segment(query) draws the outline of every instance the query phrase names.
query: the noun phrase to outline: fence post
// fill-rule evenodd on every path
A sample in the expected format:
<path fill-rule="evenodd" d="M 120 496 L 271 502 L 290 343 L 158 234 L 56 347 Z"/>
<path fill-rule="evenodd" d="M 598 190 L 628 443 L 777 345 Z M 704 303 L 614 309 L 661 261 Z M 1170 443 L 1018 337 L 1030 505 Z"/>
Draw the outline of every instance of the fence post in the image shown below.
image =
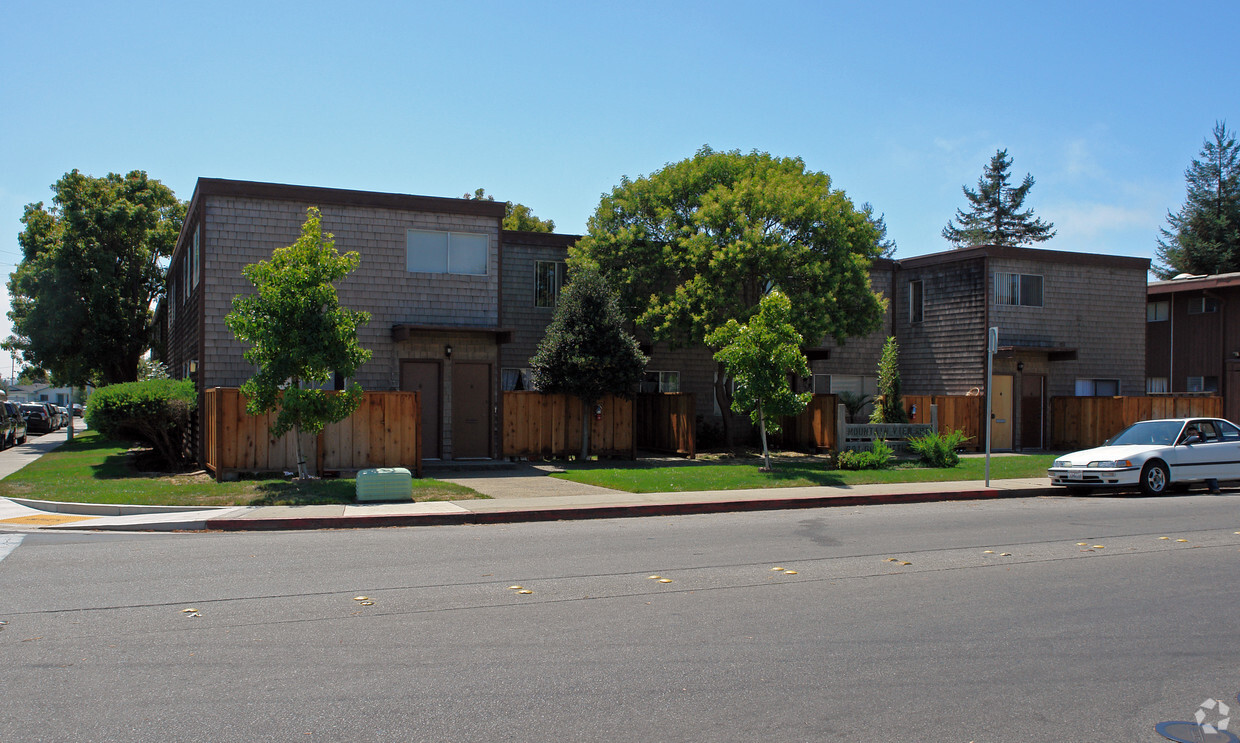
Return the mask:
<path fill-rule="evenodd" d="M 836 451 L 842 451 L 844 446 L 845 436 L 845 428 L 847 420 L 847 410 L 846 406 L 838 403 L 836 411 Z"/>
<path fill-rule="evenodd" d="M 935 403 L 930 406 L 930 423 L 935 434 L 939 432 L 938 417 L 938 407 Z"/>

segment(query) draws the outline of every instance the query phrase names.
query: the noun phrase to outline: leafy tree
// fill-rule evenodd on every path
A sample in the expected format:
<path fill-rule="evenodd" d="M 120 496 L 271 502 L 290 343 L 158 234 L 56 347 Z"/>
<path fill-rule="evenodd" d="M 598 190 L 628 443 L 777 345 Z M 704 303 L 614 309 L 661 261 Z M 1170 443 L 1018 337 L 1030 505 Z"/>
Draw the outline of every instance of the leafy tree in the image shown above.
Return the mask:
<path fill-rule="evenodd" d="M 300 437 L 303 432 L 318 434 L 327 424 L 348 418 L 361 401 L 362 389 L 355 381 L 342 393 L 303 387 L 324 384 L 336 374 L 350 378 L 372 355 L 358 344 L 357 328 L 371 319 L 369 313 L 349 310 L 340 306 L 334 284 L 356 269 L 361 259 L 355 250 L 341 255 L 335 250 L 333 234 L 322 232 L 319 209 L 310 207 L 299 239 L 291 246 L 274 250 L 271 259 L 246 266 L 241 272 L 257 289 L 257 294 L 236 297 L 224 323 L 239 340 L 253 344 L 244 354 L 246 360 L 260 369 L 240 389 L 248 397 L 247 412 L 257 416 L 279 408 L 279 413 L 269 432 L 277 438 L 293 429 L 296 438 L 299 479 L 309 479 Z"/>
<path fill-rule="evenodd" d="M 166 186 L 141 171 L 95 178 L 73 169 L 54 184 L 53 206 L 47 209 L 41 201 L 25 207 L 19 241 L 24 257 L 7 282 L 12 306 L 9 313 L 23 358 L 31 364 L 45 369 L 64 382 L 76 385 L 92 382 L 112 383 L 136 380 L 139 359 L 149 346 L 153 325 L 151 306 L 163 291 L 164 270 L 160 262 L 171 255 L 187 209 Z"/>
<path fill-rule="evenodd" d="M 871 221 L 874 227 L 877 232 L 876 243 L 878 245 L 880 257 L 887 258 L 893 258 L 897 248 L 895 240 L 888 237 L 888 230 L 885 220 L 885 214 L 881 214 L 877 217 L 873 217 L 873 207 L 867 202 L 862 205 L 861 209 Z"/>
<path fill-rule="evenodd" d="M 584 460 L 589 454 L 589 412 L 607 394 L 629 396 L 641 379 L 647 359 L 640 351 L 637 340 L 625 328 L 625 320 L 615 295 L 602 275 L 590 266 L 573 270 L 568 284 L 561 292 L 554 316 L 535 354 L 530 360 L 534 385 L 540 391 L 571 394 L 580 399 L 583 407 L 580 457 Z"/>
<path fill-rule="evenodd" d="M 758 312 L 745 325 L 732 319 L 708 335 L 705 342 L 719 349 L 714 355 L 736 382 L 736 391 L 732 406 L 736 413 L 749 413 L 751 421 L 759 427 L 764 459 L 763 471 L 772 471 L 767 440 L 767 430 L 776 433 L 780 430 L 780 416 L 797 416 L 809 402 L 812 393 L 795 394 L 791 389 L 789 375 L 810 376 L 809 364 L 800 349 L 802 338 L 791 323 L 792 308 L 787 296 L 775 289 L 760 300 Z"/>
<path fill-rule="evenodd" d="M 842 191 L 833 189 L 828 175 L 808 170 L 800 158 L 777 158 L 765 153 L 718 152 L 704 146 L 692 158 L 668 165 L 651 175 L 631 180 L 626 177 L 601 202 L 589 222 L 588 234 L 570 250 L 570 265 L 597 264 L 619 290 L 626 313 L 654 339 L 679 344 L 704 343 L 708 333 L 732 320 L 747 322 L 769 290 L 777 287 L 792 303 L 791 325 L 812 345 L 829 335 L 839 341 L 866 334 L 878 328 L 886 302 L 872 290 L 868 274 L 872 260 L 881 254 L 880 233 L 870 211 L 856 208 Z M 731 398 L 721 361 L 714 388 L 729 443 L 732 439 Z"/>
<path fill-rule="evenodd" d="M 909 419 L 902 400 L 898 358 L 899 348 L 896 340 L 894 336 L 887 338 L 881 353 L 878 367 L 877 394 L 877 404 L 871 416 L 871 423 L 908 423 Z"/>
<path fill-rule="evenodd" d="M 1018 246 L 1046 241 L 1055 236 L 1053 225 L 1034 217 L 1032 208 L 1021 211 L 1025 199 L 1034 184 L 1033 176 L 1027 174 L 1020 186 L 1014 188 L 1009 185 L 1011 160 L 1005 150 L 998 150 L 978 180 L 977 191 L 961 187 L 970 204 L 970 212 L 957 210 L 955 220 L 959 222 L 959 226 L 951 219 L 942 232 L 942 236 L 959 248 L 963 248 L 981 245 Z"/>
<path fill-rule="evenodd" d="M 1167 279 L 1184 272 L 1194 274 L 1216 274 L 1240 271 L 1240 148 L 1234 135 L 1226 129 L 1225 123 L 1219 121 L 1213 129 L 1213 140 L 1205 140 L 1199 159 L 1194 159 L 1185 173 L 1187 188 L 1186 200 L 1178 212 L 1167 216 L 1168 228 L 1161 228 L 1156 255 L 1161 264 L 1151 270 L 1161 278 Z"/>
<path fill-rule="evenodd" d="M 536 217 L 528 206 L 510 201 L 505 201 L 505 216 L 502 223 L 502 229 L 506 230 L 550 233 L 554 231 L 555 225 L 554 220 L 543 220 Z M 465 194 L 463 198 L 492 201 L 496 201 L 494 197 L 485 193 L 484 188 L 477 188 L 473 194 Z"/>
<path fill-rule="evenodd" d="M 23 385 L 40 384 L 47 384 L 49 380 L 47 372 L 41 368 L 30 366 L 25 366 L 20 371 L 18 379 L 18 383 Z"/>
<path fill-rule="evenodd" d="M 184 443 L 193 413 L 197 406 L 197 393 L 192 381 L 161 378 L 106 386 L 97 389 L 93 395 L 85 416 L 87 424 L 108 438 L 136 440 L 148 444 L 168 466 L 174 467 L 184 462 L 186 453 Z"/>

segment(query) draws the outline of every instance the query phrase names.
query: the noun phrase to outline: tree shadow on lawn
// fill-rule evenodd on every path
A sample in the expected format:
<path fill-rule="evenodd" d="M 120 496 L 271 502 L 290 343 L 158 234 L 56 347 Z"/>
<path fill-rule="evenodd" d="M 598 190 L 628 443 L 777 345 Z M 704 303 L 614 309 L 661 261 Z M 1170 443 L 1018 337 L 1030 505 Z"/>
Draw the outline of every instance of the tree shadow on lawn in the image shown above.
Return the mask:
<path fill-rule="evenodd" d="M 260 494 L 247 504 L 253 506 L 284 506 L 353 504 L 355 494 L 355 481 L 351 479 L 320 479 L 301 482 L 295 481 L 265 481 L 257 483 L 253 489 Z"/>

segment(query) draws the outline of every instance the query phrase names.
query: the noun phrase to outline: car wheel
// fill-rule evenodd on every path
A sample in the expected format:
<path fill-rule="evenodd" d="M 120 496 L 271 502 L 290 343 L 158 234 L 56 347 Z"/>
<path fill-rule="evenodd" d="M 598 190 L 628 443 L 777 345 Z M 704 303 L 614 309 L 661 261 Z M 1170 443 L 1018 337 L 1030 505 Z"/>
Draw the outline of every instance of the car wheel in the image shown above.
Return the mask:
<path fill-rule="evenodd" d="M 1142 469 L 1140 483 L 1142 492 L 1148 496 L 1156 496 L 1165 494 L 1170 484 L 1169 470 L 1163 462 L 1156 460 L 1147 463 Z"/>

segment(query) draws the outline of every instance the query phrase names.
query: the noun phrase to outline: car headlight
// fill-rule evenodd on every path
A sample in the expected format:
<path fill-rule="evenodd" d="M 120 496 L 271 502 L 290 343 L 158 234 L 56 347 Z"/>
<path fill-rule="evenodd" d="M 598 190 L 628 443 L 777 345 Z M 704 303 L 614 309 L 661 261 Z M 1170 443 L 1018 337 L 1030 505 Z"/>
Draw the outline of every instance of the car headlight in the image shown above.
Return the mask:
<path fill-rule="evenodd" d="M 1054 460 L 1053 467 L 1058 468 L 1066 468 L 1071 466 L 1070 460 L 1065 459 Z"/>
<path fill-rule="evenodd" d="M 1103 461 L 1095 461 L 1088 463 L 1087 467 L 1092 468 L 1106 468 L 1108 469 L 1130 467 L 1132 465 L 1130 460 L 1107 460 Z"/>

